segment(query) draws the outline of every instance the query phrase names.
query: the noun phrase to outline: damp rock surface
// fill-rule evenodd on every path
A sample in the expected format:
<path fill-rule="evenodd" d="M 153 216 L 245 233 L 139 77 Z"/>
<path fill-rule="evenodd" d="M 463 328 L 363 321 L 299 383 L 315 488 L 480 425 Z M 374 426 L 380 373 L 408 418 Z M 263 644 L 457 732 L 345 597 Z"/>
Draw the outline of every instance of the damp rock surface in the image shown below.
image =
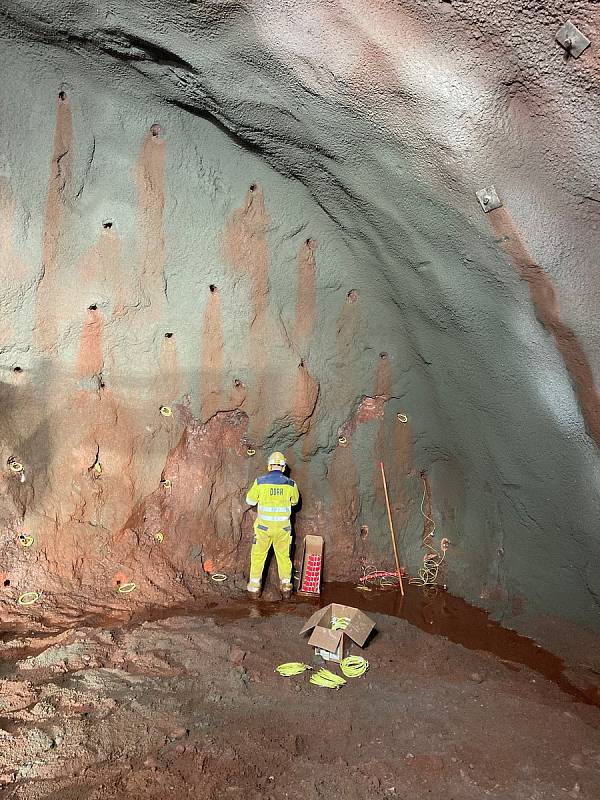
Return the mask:
<path fill-rule="evenodd" d="M 244 495 L 272 449 L 284 450 L 303 497 L 294 525 L 298 544 L 307 532 L 324 536 L 327 579 L 357 577 L 364 563 L 393 570 L 379 465 L 385 462 L 402 563 L 413 576 L 423 564 L 425 535 L 439 554 L 442 536 L 451 540 L 439 580 L 519 626 L 541 613 L 597 628 L 600 620 L 598 447 L 600 434 L 597 254 L 600 250 L 598 22 L 590 3 L 455 2 L 331 0 L 151 4 L 120 0 L 111 2 L 0 2 L 0 272 L 0 601 L 4 618 L 111 608 L 126 613 L 130 604 L 176 605 L 203 591 L 215 570 L 243 582 L 253 530 Z M 580 58 L 568 57 L 554 37 L 568 17 L 594 42 Z M 475 192 L 494 185 L 503 207 L 485 214 Z M 18 606 L 21 594 L 40 592 L 39 604 Z M 131 596 L 117 591 L 135 582 Z"/>

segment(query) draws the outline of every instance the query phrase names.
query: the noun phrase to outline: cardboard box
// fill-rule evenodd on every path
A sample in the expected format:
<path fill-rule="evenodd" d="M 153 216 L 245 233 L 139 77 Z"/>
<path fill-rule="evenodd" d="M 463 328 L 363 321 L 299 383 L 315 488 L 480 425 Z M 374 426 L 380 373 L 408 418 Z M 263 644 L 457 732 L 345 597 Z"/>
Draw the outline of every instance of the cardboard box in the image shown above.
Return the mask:
<path fill-rule="evenodd" d="M 311 630 L 313 631 L 307 643 L 315 648 L 315 652 L 326 660 L 339 662 L 347 655 L 352 642 L 362 648 L 370 634 L 375 627 L 375 623 L 363 612 L 355 608 L 342 604 L 332 603 L 314 613 L 300 631 L 301 636 Z M 342 629 L 333 629 L 335 621 L 341 619 L 349 620 L 346 626 Z"/>
<path fill-rule="evenodd" d="M 322 536 L 308 535 L 304 539 L 298 588 L 297 593 L 304 596 L 316 596 L 320 594 L 322 576 L 323 554 L 323 550 L 324 542 Z"/>

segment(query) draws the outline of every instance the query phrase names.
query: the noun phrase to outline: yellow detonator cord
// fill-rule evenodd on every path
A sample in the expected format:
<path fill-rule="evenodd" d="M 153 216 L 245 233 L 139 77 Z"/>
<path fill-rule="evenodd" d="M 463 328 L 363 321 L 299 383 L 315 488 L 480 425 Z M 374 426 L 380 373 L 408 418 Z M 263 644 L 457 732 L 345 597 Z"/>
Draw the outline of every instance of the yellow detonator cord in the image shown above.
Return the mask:
<path fill-rule="evenodd" d="M 342 673 L 348 678 L 352 678 L 359 677 L 365 674 L 369 667 L 369 662 L 361 656 L 349 656 L 341 661 L 340 666 Z"/>
<path fill-rule="evenodd" d="M 311 676 L 310 683 L 322 687 L 329 688 L 333 688 L 337 690 L 346 683 L 345 679 L 326 669 L 320 669 L 317 673 Z"/>
<path fill-rule="evenodd" d="M 288 677 L 303 673 L 307 670 L 313 669 L 310 666 L 301 662 L 287 662 L 276 667 L 275 671 L 279 674 L 285 677 Z"/>

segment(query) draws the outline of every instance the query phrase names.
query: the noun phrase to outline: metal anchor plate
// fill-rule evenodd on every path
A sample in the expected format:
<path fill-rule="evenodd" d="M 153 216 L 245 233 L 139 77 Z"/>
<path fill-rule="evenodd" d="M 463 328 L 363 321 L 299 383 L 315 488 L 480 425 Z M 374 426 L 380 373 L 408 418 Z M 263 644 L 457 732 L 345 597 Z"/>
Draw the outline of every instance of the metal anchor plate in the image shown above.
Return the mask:
<path fill-rule="evenodd" d="M 481 206 L 486 213 L 492 210 L 502 207 L 502 202 L 498 196 L 494 186 L 490 186 L 481 190 L 476 193 L 478 199 Z"/>
<path fill-rule="evenodd" d="M 571 21 L 567 21 L 559 30 L 556 35 L 556 40 L 567 52 L 570 55 L 577 58 L 587 49 L 591 42 Z"/>

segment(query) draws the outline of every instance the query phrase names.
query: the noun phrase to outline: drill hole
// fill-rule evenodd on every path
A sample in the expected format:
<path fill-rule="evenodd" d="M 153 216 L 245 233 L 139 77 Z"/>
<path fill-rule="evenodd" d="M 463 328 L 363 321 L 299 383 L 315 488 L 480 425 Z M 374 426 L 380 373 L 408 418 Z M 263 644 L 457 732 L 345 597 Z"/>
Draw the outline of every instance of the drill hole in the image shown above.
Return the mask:
<path fill-rule="evenodd" d="M 160 125 L 158 123 L 154 123 L 150 128 L 151 135 L 154 137 L 158 137 L 162 133 L 162 129 Z"/>
<path fill-rule="evenodd" d="M 358 292 L 355 290 L 350 290 L 347 295 L 347 299 L 349 303 L 354 303 L 357 301 L 358 297 Z"/>
<path fill-rule="evenodd" d="M 107 220 L 102 223 L 102 225 L 103 229 L 108 230 L 110 230 L 113 226 L 113 222 L 109 220 Z"/>
<path fill-rule="evenodd" d="M 237 389 L 242 388 L 244 388 L 245 385 L 244 384 L 241 380 L 236 378 L 233 383 L 234 383 L 234 387 Z"/>
<path fill-rule="evenodd" d="M 4 587 L 6 587 L 10 586 L 10 581 L 9 579 L 5 579 L 3 583 Z"/>
<path fill-rule="evenodd" d="M 173 333 L 171 332 L 166 332 L 164 335 L 165 338 L 169 339 L 173 337 Z"/>
<path fill-rule="evenodd" d="M 360 529 L 360 538 L 363 540 L 367 539 L 369 534 L 369 529 L 368 525 L 362 525 Z"/>
<path fill-rule="evenodd" d="M 253 183 L 252 183 L 249 188 L 249 191 L 252 192 L 256 191 L 257 187 L 257 184 Z"/>
<path fill-rule="evenodd" d="M 97 303 L 96 305 L 95 303 L 88 306 L 88 310 L 92 311 L 96 311 L 97 309 Z"/>
<path fill-rule="evenodd" d="M 211 293 L 215 293 L 217 290 L 217 286 L 214 284 L 210 284 L 209 289 Z"/>
<path fill-rule="evenodd" d="M 59 91 L 58 96 L 59 100 L 62 101 L 66 100 L 66 93 L 64 90 L 60 90 L 62 91 Z"/>
<path fill-rule="evenodd" d="M 23 371 L 21 367 L 20 366 L 16 366 L 13 368 L 13 372 L 17 373 L 21 373 Z"/>
<path fill-rule="evenodd" d="M 380 352 L 379 357 L 380 359 L 385 360 L 388 358 L 388 354 L 385 352 Z"/>

